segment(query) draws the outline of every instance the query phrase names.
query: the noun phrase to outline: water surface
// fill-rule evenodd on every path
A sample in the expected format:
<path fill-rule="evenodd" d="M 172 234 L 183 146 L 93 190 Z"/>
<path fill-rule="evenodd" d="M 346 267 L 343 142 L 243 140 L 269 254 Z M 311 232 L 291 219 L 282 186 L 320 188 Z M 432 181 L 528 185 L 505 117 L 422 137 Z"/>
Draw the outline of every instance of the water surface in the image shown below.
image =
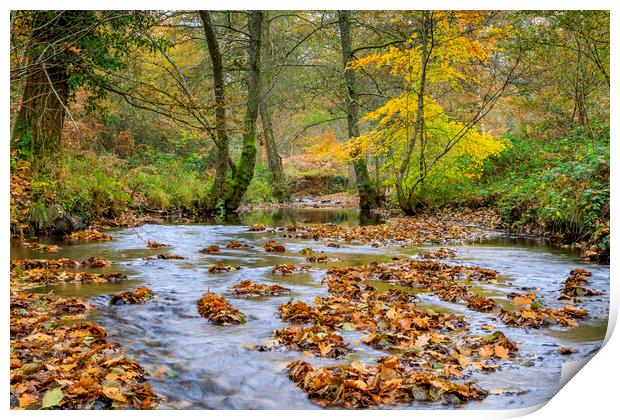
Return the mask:
<path fill-rule="evenodd" d="M 272 331 L 287 325 L 278 318 L 277 307 L 292 298 L 312 303 L 316 296 L 328 294 L 321 281 L 328 267 L 388 261 L 394 257 L 405 258 L 438 246 L 417 246 L 377 248 L 366 245 L 351 244 L 336 248 L 325 247 L 322 242 L 279 237 L 265 232 L 249 232 L 247 225 L 259 223 L 275 226 L 314 223 L 358 224 L 361 220 L 356 210 L 296 209 L 278 209 L 244 214 L 237 219 L 214 224 L 152 225 L 111 231 L 114 241 L 72 244 L 61 243 L 62 249 L 58 253 L 46 254 L 12 245 L 11 258 L 66 258 L 79 259 L 98 256 L 112 260 L 115 265 L 98 271 L 122 271 L 128 275 L 128 281 L 108 284 L 70 284 L 41 287 L 36 290 L 86 298 L 98 308 L 90 317 L 107 329 L 111 340 L 119 343 L 151 373 L 151 382 L 157 393 L 167 397 L 161 408 L 231 409 L 318 409 L 287 376 L 285 365 L 302 357 L 300 353 L 289 351 L 258 352 L 251 348 L 270 337 Z M 508 292 L 537 293 L 545 307 L 561 308 L 565 302 L 557 300 L 562 283 L 574 267 L 583 267 L 592 272 L 591 287 L 603 293 L 578 305 L 590 311 L 591 317 L 574 328 L 528 329 L 499 326 L 509 338 L 517 342 L 520 351 L 517 359 L 503 364 L 497 372 L 476 374 L 466 380 L 474 380 L 487 389 L 512 389 L 509 395 L 491 395 L 482 401 L 467 403 L 462 408 L 520 408 L 534 405 L 550 399 L 556 390 L 563 362 L 585 357 L 599 348 L 606 331 L 609 302 L 609 266 L 585 263 L 573 252 L 551 246 L 542 240 L 524 240 L 503 236 L 474 244 L 456 245 L 457 257 L 448 263 L 470 264 L 497 270 L 500 274 L 498 283 L 489 285 L 473 284 L 474 289 L 509 307 Z M 213 326 L 198 315 L 195 302 L 207 289 L 219 293 L 248 316 L 248 323 L 237 326 Z M 229 287 L 243 279 L 267 283 L 276 282 L 292 289 L 292 296 L 260 298 L 237 298 L 229 292 Z M 306 263 L 299 251 L 306 247 L 325 252 L 341 261 L 325 264 L 313 264 L 314 269 L 307 273 L 285 276 L 270 273 L 274 265 L 286 262 L 295 264 Z M 429 295 L 421 295 L 420 305 L 444 312 L 456 312 L 467 316 L 475 333 L 483 324 L 498 324 L 493 315 L 475 312 L 460 304 L 449 304 Z M 150 287 L 157 295 L 153 300 L 143 305 L 108 306 L 110 294 L 140 286 Z M 343 361 L 360 360 L 370 363 L 384 353 L 358 343 Z M 215 262 L 242 265 L 237 272 L 210 274 L 206 267 Z M 259 248 L 272 237 L 286 246 L 285 254 L 266 254 Z M 188 260 L 144 260 L 163 251 L 184 255 Z M 252 249 L 225 249 L 229 239 L 249 243 Z M 217 243 L 222 253 L 215 255 L 202 255 L 197 250 Z M 147 239 L 170 244 L 170 248 L 152 250 L 145 247 Z M 445 408 L 440 404 L 415 403 L 402 408 Z M 578 352 L 567 357 L 558 354 L 559 347 L 573 347 Z M 359 340 L 364 334 L 344 331 L 345 341 Z M 314 364 L 338 363 L 333 360 L 308 358 Z M 396 286 L 374 284 L 384 288 Z M 378 222 L 364 219 L 364 223 Z"/>

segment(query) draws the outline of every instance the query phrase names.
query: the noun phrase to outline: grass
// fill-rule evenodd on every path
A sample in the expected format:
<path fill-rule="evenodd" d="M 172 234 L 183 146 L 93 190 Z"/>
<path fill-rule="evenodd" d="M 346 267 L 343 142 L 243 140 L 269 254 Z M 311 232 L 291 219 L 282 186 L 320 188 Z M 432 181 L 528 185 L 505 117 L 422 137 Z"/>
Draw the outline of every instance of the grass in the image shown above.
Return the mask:
<path fill-rule="evenodd" d="M 59 152 L 55 157 L 41 160 L 32 169 L 32 180 L 29 185 L 33 195 L 30 210 L 34 219 L 43 224 L 46 204 L 59 203 L 67 210 L 89 219 L 94 216 L 113 217 L 130 208 L 141 210 L 155 210 L 192 212 L 198 210 L 198 205 L 208 192 L 211 182 L 209 174 L 201 171 L 183 161 L 169 157 L 158 162 L 140 161 L 120 158 L 113 153 L 76 152 L 66 149 Z"/>

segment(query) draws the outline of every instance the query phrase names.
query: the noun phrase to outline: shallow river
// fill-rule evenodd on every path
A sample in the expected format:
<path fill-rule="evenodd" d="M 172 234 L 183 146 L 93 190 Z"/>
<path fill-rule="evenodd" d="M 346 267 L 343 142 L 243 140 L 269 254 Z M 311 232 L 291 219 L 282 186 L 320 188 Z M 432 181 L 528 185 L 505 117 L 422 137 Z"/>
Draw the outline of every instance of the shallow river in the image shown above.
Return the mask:
<path fill-rule="evenodd" d="M 404 258 L 438 246 L 376 247 L 348 244 L 336 249 L 325 247 L 322 242 L 287 238 L 264 232 L 248 232 L 247 224 L 263 223 L 273 226 L 329 222 L 347 224 L 360 223 L 356 210 L 287 210 L 248 213 L 228 224 L 150 225 L 111 231 L 114 241 L 61 245 L 62 249 L 45 257 L 82 259 L 97 255 L 113 260 L 113 266 L 98 271 L 121 271 L 128 275 L 129 281 L 109 284 L 70 284 L 34 289 L 40 292 L 52 290 L 60 295 L 85 297 L 98 308 L 90 317 L 108 330 L 110 340 L 119 343 L 151 373 L 151 382 L 157 393 L 167 397 L 161 408 L 318 409 L 287 376 L 285 367 L 289 362 L 301 358 L 301 353 L 289 351 L 258 352 L 250 347 L 264 342 L 274 330 L 285 326 L 277 314 L 277 306 L 293 298 L 312 303 L 315 296 L 328 294 L 321 281 L 328 267 L 384 262 L 394 257 Z M 503 363 L 497 372 L 476 374 L 470 378 L 486 389 L 509 389 L 509 393 L 488 396 L 485 400 L 464 404 L 463 409 L 528 407 L 545 401 L 555 394 L 563 362 L 583 358 L 599 348 L 606 331 L 609 302 L 609 266 L 585 263 L 575 253 L 547 245 L 543 240 L 525 240 L 502 236 L 482 242 L 452 246 L 459 254 L 447 263 L 470 264 L 498 270 L 499 282 L 479 291 L 510 308 L 507 293 L 535 291 L 546 307 L 561 308 L 564 303 L 557 300 L 562 283 L 574 267 L 583 267 L 592 272 L 591 287 L 603 293 L 577 305 L 589 311 L 590 317 L 575 328 L 551 328 L 536 330 L 499 326 L 519 346 L 518 359 Z M 248 323 L 237 326 L 213 326 L 198 315 L 195 302 L 208 289 L 222 295 L 248 316 Z M 292 289 L 292 296 L 257 298 L 235 298 L 228 288 L 242 279 L 268 283 L 276 282 Z M 335 263 L 313 264 L 314 270 L 307 273 L 284 276 L 270 273 L 274 265 L 286 262 L 297 264 L 306 263 L 299 251 L 307 246 L 342 260 Z M 444 303 L 431 295 L 420 295 L 420 304 L 439 311 L 461 313 L 470 320 L 473 332 L 483 324 L 496 324 L 495 315 L 471 311 L 465 305 Z M 109 295 L 140 286 L 150 287 L 157 295 L 153 300 L 143 305 L 108 306 Z M 384 354 L 363 344 L 357 344 L 343 361 L 361 360 L 367 362 Z M 241 264 L 241 270 L 220 274 L 210 274 L 206 267 L 215 262 Z M 265 253 L 259 248 L 271 237 L 286 246 L 286 254 Z M 43 254 L 13 245 L 10 258 L 41 258 Z M 144 260 L 163 251 L 184 255 L 188 260 Z M 250 244 L 252 249 L 225 249 L 226 242 L 232 239 Z M 221 245 L 219 255 L 202 255 L 197 250 L 213 244 Z M 170 244 L 171 248 L 152 250 L 145 247 L 147 239 Z M 446 408 L 440 404 L 415 403 L 402 408 Z M 569 356 L 558 355 L 559 347 L 573 347 L 578 352 Z M 358 340 L 364 335 L 356 332 L 344 332 L 345 341 Z M 308 358 L 314 364 L 332 364 L 336 361 Z M 372 284 L 380 289 L 389 285 Z"/>

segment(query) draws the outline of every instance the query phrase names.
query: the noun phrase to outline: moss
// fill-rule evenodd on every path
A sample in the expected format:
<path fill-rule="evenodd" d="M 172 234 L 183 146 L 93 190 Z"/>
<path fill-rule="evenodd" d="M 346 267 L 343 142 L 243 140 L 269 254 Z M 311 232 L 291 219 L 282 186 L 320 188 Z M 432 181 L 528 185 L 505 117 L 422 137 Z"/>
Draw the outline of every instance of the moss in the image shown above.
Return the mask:
<path fill-rule="evenodd" d="M 254 174 L 256 155 L 256 136 L 253 132 L 253 134 L 245 136 L 241 155 L 236 170 L 235 176 L 228 181 L 224 202 L 225 208 L 228 211 L 234 212 L 239 206 L 246 191 L 252 180 Z"/>

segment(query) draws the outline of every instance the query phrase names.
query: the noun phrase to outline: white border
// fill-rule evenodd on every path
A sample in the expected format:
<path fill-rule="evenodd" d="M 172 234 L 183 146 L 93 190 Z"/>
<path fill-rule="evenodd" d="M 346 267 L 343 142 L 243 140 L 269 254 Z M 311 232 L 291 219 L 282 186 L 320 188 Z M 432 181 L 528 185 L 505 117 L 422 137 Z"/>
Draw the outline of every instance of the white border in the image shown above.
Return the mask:
<path fill-rule="evenodd" d="M 6 378 L 2 385 L 0 409 L 11 416 L 27 418 L 51 416 L 53 412 L 9 411 L 9 367 L 7 363 L 9 344 L 9 295 L 9 176 L 9 54 L 9 10 L 14 9 L 194 9 L 231 10 L 263 8 L 275 10 L 334 9 L 400 10 L 413 9 L 501 9 L 505 10 L 550 9 L 597 9 L 612 10 L 611 44 L 612 62 L 611 101 L 612 121 L 611 140 L 612 169 L 611 192 L 612 224 L 611 243 L 614 252 L 617 236 L 615 225 L 618 213 L 618 163 L 617 159 L 618 145 L 615 136 L 617 131 L 614 116 L 617 109 L 617 96 L 613 89 L 616 84 L 614 69 L 618 68 L 617 3 L 612 1 L 590 0 L 586 2 L 553 0 L 491 1 L 487 0 L 469 1 L 428 0 L 408 1 L 397 0 L 367 1 L 302 0 L 292 1 L 252 1 L 230 0 L 224 1 L 154 0 L 150 1 L 114 0 L 103 3 L 86 3 L 82 0 L 40 1 L 28 0 L 16 1 L 8 0 L 2 13 L 3 30 L 1 47 L 5 71 L 1 83 L 5 98 L 1 105 L 5 123 L 0 146 L 1 193 L 0 208 L 4 221 L 0 226 L 2 236 L 0 270 L 4 282 L 1 291 L 2 342 L 0 348 L 5 363 L 0 363 L 1 377 Z M 267 419 L 296 417 L 294 419 L 313 418 L 318 414 L 323 418 L 373 418 L 388 416 L 392 418 L 430 418 L 434 419 L 457 418 L 481 419 L 514 417 L 534 412 L 529 418 L 536 419 L 547 419 L 551 417 L 563 419 L 604 419 L 617 417 L 618 408 L 615 404 L 618 400 L 618 382 L 620 378 L 620 342 L 617 336 L 611 335 L 616 322 L 618 309 L 618 270 L 614 261 L 611 267 L 611 281 L 610 324 L 606 338 L 607 344 L 567 385 L 540 410 L 536 407 L 517 410 L 452 410 L 430 411 L 396 410 L 362 410 L 348 411 L 340 410 L 308 411 L 219 411 L 206 414 L 200 411 L 184 411 L 181 416 L 201 419 L 205 416 L 221 418 L 235 418 L 248 416 Z M 87 414 L 96 418 L 104 418 L 110 416 L 131 417 L 167 418 L 172 411 L 130 412 L 109 412 L 99 411 Z M 52 415 L 67 418 L 82 418 L 86 413 L 79 411 L 57 411 Z"/>

